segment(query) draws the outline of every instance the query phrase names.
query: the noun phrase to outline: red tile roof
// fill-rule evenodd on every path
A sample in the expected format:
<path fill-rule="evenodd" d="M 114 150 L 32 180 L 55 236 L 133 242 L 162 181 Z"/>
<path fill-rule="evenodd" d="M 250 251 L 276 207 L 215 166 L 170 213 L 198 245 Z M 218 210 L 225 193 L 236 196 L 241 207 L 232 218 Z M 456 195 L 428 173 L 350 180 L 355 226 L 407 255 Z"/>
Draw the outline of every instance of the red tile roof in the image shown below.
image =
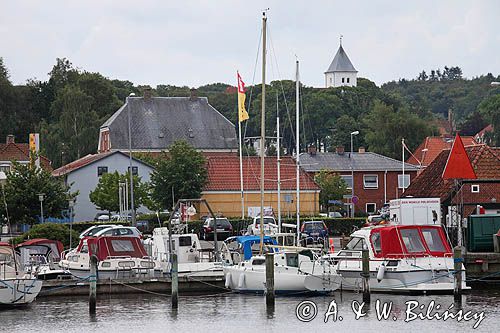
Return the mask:
<path fill-rule="evenodd" d="M 425 167 L 430 165 L 435 158 L 445 149 L 451 149 L 454 139 L 453 137 L 442 137 L 437 136 L 433 137 L 426 137 L 413 153 L 414 156 L 410 156 L 406 162 L 416 165 L 421 165 Z M 465 136 L 461 138 L 463 143 L 465 147 L 475 145 L 477 145 L 477 143 L 472 136 Z"/>
<path fill-rule="evenodd" d="M 29 162 L 30 160 L 29 156 L 30 156 L 29 144 L 23 143 L 9 142 L 11 143 L 0 144 L 0 161 L 10 161 Z M 52 169 L 50 160 L 43 156 L 40 156 L 40 159 L 42 167 L 47 170 L 51 170 Z"/>
<path fill-rule="evenodd" d="M 93 154 L 89 154 L 79 159 L 69 163 L 57 169 L 52 172 L 52 175 L 58 177 L 69 173 L 87 165 L 99 160 L 109 155 L 115 153 L 113 152 L 103 152 L 105 153 Z"/>
<path fill-rule="evenodd" d="M 450 179 L 446 181 L 442 179 L 442 174 L 446 164 L 450 150 L 445 150 L 440 153 L 428 167 L 418 176 L 415 179 L 404 193 L 405 196 L 424 197 L 440 197 L 442 202 L 450 197 L 454 181 Z M 500 179 L 500 159 L 495 150 L 486 145 L 476 145 L 465 148 L 478 179 Z"/>
<path fill-rule="evenodd" d="M 239 158 L 240 157 L 236 156 L 215 157 L 208 158 L 207 164 L 208 168 L 208 182 L 203 191 L 240 191 L 240 183 Z M 260 191 L 260 157 L 243 157 L 243 176 L 244 190 L 249 191 Z M 284 157 L 281 161 L 281 190 L 296 190 L 296 165 L 294 160 L 290 157 Z M 265 157 L 265 177 L 264 186 L 265 190 L 277 191 L 277 165 L 275 157 Z M 304 171 L 300 168 L 300 190 L 312 190 L 319 191 L 319 187 L 314 182 L 312 178 Z"/>

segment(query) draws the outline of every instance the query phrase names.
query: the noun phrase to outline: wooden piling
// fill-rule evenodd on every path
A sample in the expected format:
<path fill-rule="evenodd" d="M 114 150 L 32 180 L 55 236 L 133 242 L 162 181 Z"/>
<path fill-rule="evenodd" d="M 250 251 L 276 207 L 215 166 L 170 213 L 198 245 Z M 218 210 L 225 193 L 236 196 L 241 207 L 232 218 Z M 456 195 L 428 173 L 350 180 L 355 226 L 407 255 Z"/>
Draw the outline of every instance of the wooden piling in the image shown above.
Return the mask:
<path fill-rule="evenodd" d="M 274 306 L 275 302 L 274 278 L 274 254 L 272 253 L 267 253 L 266 256 L 266 305 L 269 306 Z"/>
<path fill-rule="evenodd" d="M 178 261 L 177 254 L 173 252 L 172 256 L 171 269 L 171 296 L 172 308 L 177 310 L 178 306 Z"/>
<path fill-rule="evenodd" d="M 369 265 L 370 261 L 369 257 L 369 253 L 368 249 L 363 249 L 362 252 L 362 273 L 361 275 L 363 279 L 363 302 L 368 303 L 370 302 L 370 289 L 369 285 L 370 273 Z"/>
<path fill-rule="evenodd" d="M 89 313 L 93 315 L 96 313 L 96 305 L 97 283 L 97 267 L 98 261 L 96 256 L 92 255 L 90 258 L 90 267 L 89 288 Z"/>
<path fill-rule="evenodd" d="M 462 266 L 463 260 L 462 253 L 462 249 L 460 246 L 456 246 L 453 250 L 454 266 L 454 300 L 460 302 L 461 302 L 462 297 Z"/>

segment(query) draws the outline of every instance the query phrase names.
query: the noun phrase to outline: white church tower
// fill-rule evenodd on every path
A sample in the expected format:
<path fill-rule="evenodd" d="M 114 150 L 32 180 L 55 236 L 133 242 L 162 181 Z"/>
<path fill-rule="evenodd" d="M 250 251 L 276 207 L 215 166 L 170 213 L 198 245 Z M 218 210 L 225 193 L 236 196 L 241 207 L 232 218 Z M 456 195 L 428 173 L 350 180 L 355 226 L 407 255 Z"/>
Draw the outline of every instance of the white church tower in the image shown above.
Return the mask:
<path fill-rule="evenodd" d="M 357 87 L 357 71 L 352 64 L 349 58 L 344 50 L 342 46 L 342 35 L 340 38 L 340 45 L 338 50 L 332 62 L 329 67 L 325 73 L 325 88 L 334 87 L 339 87 L 344 86 Z"/>

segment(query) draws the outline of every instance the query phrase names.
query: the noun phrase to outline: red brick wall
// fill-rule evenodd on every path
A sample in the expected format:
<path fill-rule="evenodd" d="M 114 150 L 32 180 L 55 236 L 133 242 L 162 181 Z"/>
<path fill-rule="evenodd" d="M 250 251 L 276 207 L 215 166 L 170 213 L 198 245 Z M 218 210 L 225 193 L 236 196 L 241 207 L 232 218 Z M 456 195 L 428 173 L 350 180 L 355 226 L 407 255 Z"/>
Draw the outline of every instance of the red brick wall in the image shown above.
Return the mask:
<path fill-rule="evenodd" d="M 402 189 L 398 189 L 398 174 L 402 174 L 402 171 L 388 171 L 386 177 L 386 198 L 384 195 L 384 172 L 354 172 L 354 195 L 358 197 L 359 201 L 355 206 L 355 212 L 366 212 L 366 203 L 375 203 L 377 210 L 381 208 L 383 203 L 401 196 L 402 192 Z M 378 189 L 369 189 L 364 187 L 363 175 L 378 175 Z M 406 172 L 404 174 L 410 174 L 410 183 L 416 178 L 416 171 Z M 350 173 L 340 173 L 343 175 L 350 175 Z M 385 197 L 386 201 L 384 201 Z"/>

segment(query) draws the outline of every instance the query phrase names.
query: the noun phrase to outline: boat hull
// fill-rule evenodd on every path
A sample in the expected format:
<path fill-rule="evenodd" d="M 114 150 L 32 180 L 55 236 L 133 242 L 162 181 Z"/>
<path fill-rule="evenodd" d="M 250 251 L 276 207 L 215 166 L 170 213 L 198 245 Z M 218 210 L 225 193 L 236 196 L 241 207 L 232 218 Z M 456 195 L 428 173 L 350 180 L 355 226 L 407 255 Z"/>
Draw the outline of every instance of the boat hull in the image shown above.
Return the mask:
<path fill-rule="evenodd" d="M 0 306 L 21 306 L 26 305 L 34 301 L 41 289 L 42 285 L 42 281 L 34 278 L 30 279 L 17 278 L 15 279 L 4 279 L 0 280 Z"/>

